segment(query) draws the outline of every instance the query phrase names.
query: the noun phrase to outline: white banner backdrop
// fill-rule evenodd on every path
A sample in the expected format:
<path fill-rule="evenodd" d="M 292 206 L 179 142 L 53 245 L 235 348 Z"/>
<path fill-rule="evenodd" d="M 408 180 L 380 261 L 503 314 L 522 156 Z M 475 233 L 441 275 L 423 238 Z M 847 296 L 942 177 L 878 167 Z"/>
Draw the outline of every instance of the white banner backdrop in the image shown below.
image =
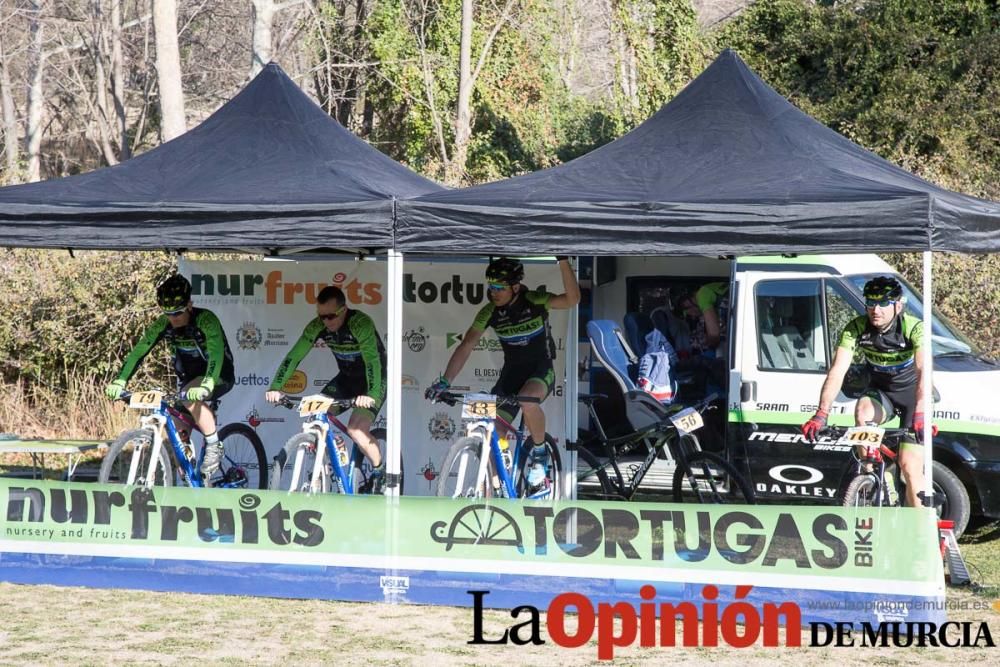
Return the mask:
<path fill-rule="evenodd" d="M 302 425 L 296 412 L 270 405 L 263 399 L 273 374 L 306 325 L 316 315 L 315 296 L 325 285 L 334 284 L 344 289 L 349 305 L 371 316 L 384 340 L 387 327 L 385 260 L 327 259 L 234 261 L 180 261 L 180 271 L 192 281 L 194 305 L 211 310 L 220 318 L 234 356 L 237 385 L 221 400 L 219 423 L 247 422 L 258 432 L 270 459 Z M 462 432 L 460 408 L 431 403 L 423 398 L 424 389 L 437 378 L 486 299 L 483 260 L 410 261 L 405 263 L 403 291 L 402 436 L 404 491 L 405 495 L 430 495 L 447 448 Z M 550 323 L 558 351 L 555 366 L 557 382 L 552 396 L 544 404 L 548 430 L 559 442 L 564 468 L 569 465 L 564 448 L 566 338 L 569 310 L 551 311 Z M 488 391 L 496 381 L 504 357 L 492 328 L 483 337 L 454 384 L 478 391 Z M 336 360 L 321 342 L 303 360 L 288 387 L 293 397 L 319 392 L 337 372 Z M 526 264 L 525 284 L 533 289 L 542 285 L 555 294 L 563 291 L 559 269 L 553 261 Z M 385 426 L 385 406 L 374 426 Z"/>

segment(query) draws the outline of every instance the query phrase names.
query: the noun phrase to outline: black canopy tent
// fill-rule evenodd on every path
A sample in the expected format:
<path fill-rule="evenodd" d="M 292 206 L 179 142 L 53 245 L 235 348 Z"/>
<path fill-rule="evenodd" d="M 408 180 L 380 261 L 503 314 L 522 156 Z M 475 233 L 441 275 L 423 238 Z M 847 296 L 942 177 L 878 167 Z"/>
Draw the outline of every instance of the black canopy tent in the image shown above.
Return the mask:
<path fill-rule="evenodd" d="M 325 247 L 366 251 L 392 248 L 393 200 L 436 191 L 442 188 L 392 160 L 343 128 L 303 93 L 278 65 L 271 63 L 235 97 L 197 127 L 170 142 L 120 164 L 80 175 L 0 189 L 0 246 L 114 249 L 230 249 L 251 250 Z"/>
<path fill-rule="evenodd" d="M 979 252 L 1000 250 L 1000 205 L 941 189 L 872 154 L 804 114 L 756 76 L 734 52 L 727 50 L 680 94 L 632 132 L 564 165 L 503 181 L 452 191 L 437 192 L 398 204 L 396 248 L 403 252 L 477 254 L 483 253 L 611 255 L 630 254 L 756 254 L 798 252 L 949 250 Z"/>

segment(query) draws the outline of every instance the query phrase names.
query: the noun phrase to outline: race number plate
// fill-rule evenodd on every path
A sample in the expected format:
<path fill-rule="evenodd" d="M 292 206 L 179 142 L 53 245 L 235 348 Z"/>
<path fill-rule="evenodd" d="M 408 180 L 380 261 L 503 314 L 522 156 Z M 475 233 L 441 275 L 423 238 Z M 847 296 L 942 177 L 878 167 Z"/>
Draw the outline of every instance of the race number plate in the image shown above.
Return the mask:
<path fill-rule="evenodd" d="M 133 392 L 130 398 L 129 407 L 135 409 L 159 409 L 162 401 L 162 392 L 158 391 L 145 391 L 143 392 Z"/>
<path fill-rule="evenodd" d="M 876 426 L 856 426 L 847 429 L 843 436 L 838 440 L 838 444 L 851 445 L 864 445 L 876 447 L 882 443 L 885 431 L 883 428 Z"/>
<path fill-rule="evenodd" d="M 669 417 L 671 421 L 678 431 L 685 434 L 694 432 L 703 426 L 703 421 L 700 413 L 693 408 L 687 408 Z"/>
<path fill-rule="evenodd" d="M 300 400 L 299 409 L 299 415 L 302 417 L 307 417 L 318 414 L 325 414 L 329 409 L 333 402 L 333 398 L 320 394 L 305 397 Z"/>
<path fill-rule="evenodd" d="M 471 420 L 492 419 L 496 418 L 496 400 L 494 395 L 486 394 L 473 394 L 465 397 L 462 410 L 462 418 Z"/>

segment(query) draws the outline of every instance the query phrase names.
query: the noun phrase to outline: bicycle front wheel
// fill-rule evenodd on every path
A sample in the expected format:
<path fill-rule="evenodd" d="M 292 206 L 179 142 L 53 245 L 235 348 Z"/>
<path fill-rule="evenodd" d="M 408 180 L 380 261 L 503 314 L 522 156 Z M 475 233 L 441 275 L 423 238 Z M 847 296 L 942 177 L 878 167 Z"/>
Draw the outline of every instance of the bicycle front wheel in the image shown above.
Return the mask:
<path fill-rule="evenodd" d="M 265 450 L 257 433 L 248 424 L 234 423 L 223 426 L 219 432 L 219 440 L 224 444 L 224 453 L 219 472 L 222 476 L 221 482 L 212 486 L 235 487 L 266 490 L 268 482 L 268 473 Z"/>
<path fill-rule="evenodd" d="M 749 483 L 730 462 L 713 453 L 705 451 L 698 451 L 690 456 L 678 460 L 673 479 L 672 488 L 674 502 L 683 502 L 685 493 L 690 493 L 702 504 L 755 504 L 756 497 Z"/>
<path fill-rule="evenodd" d="M 532 464 L 530 452 L 524 451 L 521 458 L 520 468 L 515 477 L 516 488 L 519 498 L 526 498 L 550 501 L 558 501 L 562 495 L 562 472 L 561 459 L 557 448 L 547 435 L 545 445 L 549 462 L 548 475 L 543 486 L 538 488 L 531 488 L 526 481 Z"/>
<path fill-rule="evenodd" d="M 577 449 L 578 460 L 577 465 L 577 478 L 578 498 L 620 499 L 621 495 L 614 487 L 606 469 L 607 463 L 603 464 L 589 451 L 581 447 Z M 590 491 L 594 487 L 595 481 L 599 487 L 600 491 Z"/>
<path fill-rule="evenodd" d="M 874 507 L 880 505 L 879 496 L 881 492 L 881 485 L 874 474 L 862 473 L 852 479 L 845 490 L 842 504 L 845 508 L 858 507 Z"/>
<path fill-rule="evenodd" d="M 146 486 L 153 446 L 153 434 L 147 429 L 124 431 L 111 445 L 102 462 L 98 476 L 98 483 L 115 484 L 128 484 Z M 159 460 L 155 468 L 153 486 L 173 486 L 173 468 L 167 449 L 171 445 L 162 441 L 159 453 Z M 135 477 L 130 480 L 129 475 L 133 468 Z"/>
<path fill-rule="evenodd" d="M 463 498 L 488 498 L 493 495 L 492 480 L 495 475 L 493 462 L 488 459 L 484 475 L 480 476 L 480 457 L 484 448 L 481 439 L 466 437 L 458 440 L 452 445 L 443 461 L 437 481 L 436 495 L 440 497 Z"/>
<path fill-rule="evenodd" d="M 290 438 L 273 461 L 270 476 L 270 489 L 275 490 L 309 493 L 311 489 L 311 479 L 314 469 L 318 450 L 317 443 L 317 435 L 313 433 L 299 433 Z M 328 465 L 325 465 L 321 475 L 321 488 L 319 492 L 330 488 Z"/>

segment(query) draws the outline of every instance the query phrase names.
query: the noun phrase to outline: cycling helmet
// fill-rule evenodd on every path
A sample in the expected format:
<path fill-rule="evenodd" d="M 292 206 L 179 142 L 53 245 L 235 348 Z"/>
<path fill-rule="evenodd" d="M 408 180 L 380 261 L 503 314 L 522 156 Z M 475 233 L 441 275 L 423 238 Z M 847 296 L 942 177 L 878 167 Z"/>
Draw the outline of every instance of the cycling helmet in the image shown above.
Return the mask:
<path fill-rule="evenodd" d="M 898 299 L 902 294 L 902 288 L 899 282 L 895 278 L 888 276 L 878 276 L 865 283 L 863 290 L 863 297 L 867 299 Z"/>
<path fill-rule="evenodd" d="M 171 276 L 158 286 L 156 294 L 157 302 L 161 309 L 167 312 L 180 310 L 187 306 L 190 299 L 192 290 L 190 282 L 182 275 L 176 274 Z"/>
<path fill-rule="evenodd" d="M 515 259 L 504 257 L 494 260 L 489 264 L 486 270 L 485 276 L 488 281 L 512 286 L 521 282 L 524 276 L 524 271 L 523 264 L 519 261 Z"/>

